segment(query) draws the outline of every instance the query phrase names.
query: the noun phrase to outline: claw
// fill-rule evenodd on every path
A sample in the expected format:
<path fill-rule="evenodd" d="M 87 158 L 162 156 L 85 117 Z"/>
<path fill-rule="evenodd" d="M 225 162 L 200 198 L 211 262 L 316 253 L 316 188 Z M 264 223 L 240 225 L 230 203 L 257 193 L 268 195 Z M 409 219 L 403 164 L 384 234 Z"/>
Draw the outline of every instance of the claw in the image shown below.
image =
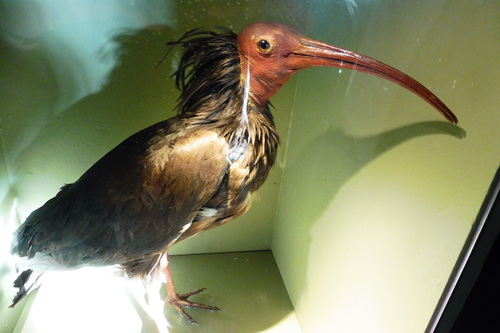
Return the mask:
<path fill-rule="evenodd" d="M 159 263 L 161 267 L 165 274 L 166 280 L 166 285 L 168 294 L 165 302 L 167 302 L 190 324 L 198 326 L 197 322 L 183 310 L 184 307 L 189 308 L 200 308 L 213 311 L 221 311 L 218 307 L 192 302 L 188 300 L 189 297 L 200 293 L 207 288 L 201 288 L 197 290 L 190 292 L 182 294 L 178 294 L 175 290 L 174 284 L 172 278 L 169 265 L 168 266 L 169 259 L 168 252 L 161 255 Z"/>
<path fill-rule="evenodd" d="M 190 316 L 184 311 L 183 307 L 192 308 L 201 308 L 213 311 L 221 311 L 218 307 L 213 306 L 189 301 L 188 298 L 193 295 L 200 293 L 207 288 L 200 288 L 200 289 L 187 293 L 183 294 L 179 294 L 175 293 L 175 296 L 168 297 L 166 301 L 190 324 L 198 326 L 198 323 Z"/>

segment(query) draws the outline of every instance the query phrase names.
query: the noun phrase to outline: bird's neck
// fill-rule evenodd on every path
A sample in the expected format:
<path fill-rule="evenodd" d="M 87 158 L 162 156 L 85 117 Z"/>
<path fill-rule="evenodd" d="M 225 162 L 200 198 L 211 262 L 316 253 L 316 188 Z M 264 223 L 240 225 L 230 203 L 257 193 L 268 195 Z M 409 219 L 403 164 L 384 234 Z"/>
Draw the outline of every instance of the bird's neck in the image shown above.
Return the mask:
<path fill-rule="evenodd" d="M 198 116 L 191 118 L 190 122 L 203 125 L 205 129 L 212 128 L 217 131 L 220 135 L 224 137 L 230 142 L 237 140 L 241 141 L 246 139 L 251 145 L 258 144 L 263 140 L 279 141 L 278 135 L 275 126 L 273 116 L 267 104 L 263 107 L 258 106 L 254 101 L 250 101 L 247 108 L 243 108 L 241 103 L 238 103 L 237 112 L 227 112 L 222 116 L 217 112 L 214 114 L 206 115 L 202 118 Z"/>
<path fill-rule="evenodd" d="M 240 55 L 240 59 L 242 80 L 249 91 L 250 97 L 259 108 L 266 108 L 271 97 L 275 95 L 288 80 L 289 80 L 293 73 L 293 71 L 282 71 L 272 68 L 257 66 L 248 60 L 248 56 L 242 52 Z"/>

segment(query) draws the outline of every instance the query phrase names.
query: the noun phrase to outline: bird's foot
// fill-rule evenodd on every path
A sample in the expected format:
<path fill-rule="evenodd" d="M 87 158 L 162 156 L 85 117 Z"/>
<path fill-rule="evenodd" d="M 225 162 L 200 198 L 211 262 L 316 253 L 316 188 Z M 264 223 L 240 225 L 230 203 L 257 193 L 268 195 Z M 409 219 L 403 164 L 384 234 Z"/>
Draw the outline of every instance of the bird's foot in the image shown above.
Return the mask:
<path fill-rule="evenodd" d="M 178 294 L 176 293 L 174 297 L 170 297 L 166 300 L 184 319 L 188 322 L 193 325 L 198 325 L 196 321 L 184 311 L 183 307 L 192 308 L 201 308 L 213 311 L 219 311 L 221 310 L 217 307 L 189 301 L 188 298 L 193 295 L 200 293 L 207 288 L 201 288 L 199 289 L 188 293 L 182 294 Z"/>

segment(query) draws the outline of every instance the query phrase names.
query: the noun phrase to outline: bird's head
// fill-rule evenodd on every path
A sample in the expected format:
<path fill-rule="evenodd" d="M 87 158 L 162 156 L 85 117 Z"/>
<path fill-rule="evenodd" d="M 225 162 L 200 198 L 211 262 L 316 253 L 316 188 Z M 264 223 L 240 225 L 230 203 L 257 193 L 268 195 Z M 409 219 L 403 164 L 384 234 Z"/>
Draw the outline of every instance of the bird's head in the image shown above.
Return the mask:
<path fill-rule="evenodd" d="M 396 69 L 372 58 L 328 44 L 304 37 L 299 33 L 288 26 L 276 23 L 261 22 L 248 25 L 238 34 L 237 41 L 240 54 L 242 73 L 245 80 L 249 79 L 249 90 L 251 98 L 259 105 L 264 106 L 268 101 L 296 71 L 310 67 L 319 66 L 346 68 L 373 74 L 396 83 L 420 96 L 439 111 L 450 122 L 457 123 L 457 118 L 441 100 L 416 80 Z"/>

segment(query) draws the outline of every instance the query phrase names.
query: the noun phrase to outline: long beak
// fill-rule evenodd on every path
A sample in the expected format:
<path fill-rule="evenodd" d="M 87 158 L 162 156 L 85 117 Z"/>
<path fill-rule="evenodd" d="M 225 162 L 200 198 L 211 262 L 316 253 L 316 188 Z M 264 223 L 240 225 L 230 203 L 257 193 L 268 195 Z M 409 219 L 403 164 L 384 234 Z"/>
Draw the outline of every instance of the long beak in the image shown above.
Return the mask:
<path fill-rule="evenodd" d="M 453 123 L 458 123 L 458 119 L 446 105 L 435 95 L 420 83 L 411 77 L 400 71 L 386 64 L 374 59 L 348 50 L 307 38 L 301 37 L 299 40 L 299 47 L 290 55 L 288 60 L 293 69 L 302 69 L 317 66 L 322 66 L 346 68 L 368 73 L 378 76 L 393 82 L 411 91 L 421 97 L 436 109 L 449 121 Z"/>

